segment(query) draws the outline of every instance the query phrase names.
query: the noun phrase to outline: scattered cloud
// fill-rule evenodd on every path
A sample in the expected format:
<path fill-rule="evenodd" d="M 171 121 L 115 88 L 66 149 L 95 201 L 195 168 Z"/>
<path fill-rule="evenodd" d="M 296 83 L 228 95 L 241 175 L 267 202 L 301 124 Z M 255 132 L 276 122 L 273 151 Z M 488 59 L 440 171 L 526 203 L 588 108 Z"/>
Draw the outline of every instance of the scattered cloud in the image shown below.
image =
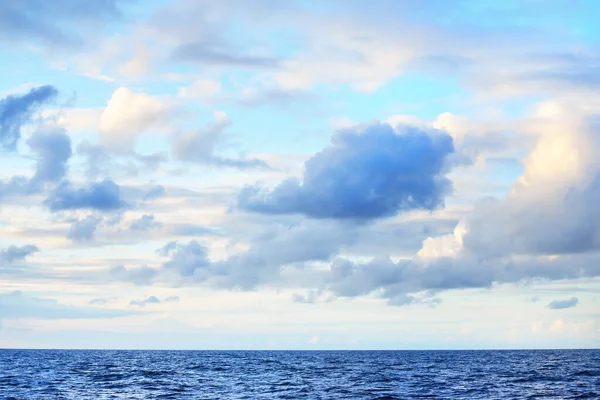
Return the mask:
<path fill-rule="evenodd" d="M 29 244 L 29 245 L 18 246 L 12 245 L 7 248 L 0 250 L 0 264 L 11 264 L 16 262 L 23 261 L 27 257 L 35 253 L 40 251 L 38 247 L 34 245 Z"/>
<path fill-rule="evenodd" d="M 171 147 L 174 158 L 181 161 L 185 161 L 208 165 L 213 165 L 225 167 L 230 167 L 243 169 L 248 168 L 267 168 L 267 164 L 263 160 L 240 158 L 231 158 L 215 155 L 217 146 L 221 143 L 224 132 L 231 124 L 230 118 L 223 112 L 216 112 L 214 115 L 214 122 L 206 125 L 203 129 L 193 130 L 188 130 L 177 132 L 171 137 Z"/>
<path fill-rule="evenodd" d="M 87 187 L 74 188 L 72 183 L 67 180 L 61 182 L 50 194 L 44 202 L 51 211 L 56 211 L 82 209 L 89 209 L 101 211 L 117 211 L 125 208 L 129 205 L 121 198 L 120 187 L 110 179 L 106 179 L 102 181 L 90 183 Z"/>
<path fill-rule="evenodd" d="M 148 305 L 158 304 L 162 304 L 175 302 L 179 302 L 180 298 L 177 296 L 171 296 L 164 299 L 162 301 L 155 296 L 150 296 L 142 300 L 133 300 L 130 302 L 130 306 L 145 307 Z"/>
<path fill-rule="evenodd" d="M 155 221 L 154 216 L 152 215 L 143 215 L 137 219 L 136 219 L 131 222 L 130 229 L 134 231 L 147 231 L 160 228 L 163 225 L 159 222 Z"/>
<path fill-rule="evenodd" d="M 80 243 L 92 241 L 94 238 L 95 233 L 98 227 L 103 220 L 101 217 L 96 216 L 92 215 L 89 215 L 84 218 L 74 221 L 68 231 L 66 236 L 67 238 Z"/>
<path fill-rule="evenodd" d="M 24 95 L 9 95 L 0 101 L 0 145 L 4 150 L 11 151 L 15 151 L 17 144 L 21 137 L 21 130 L 22 126 L 30 122 L 33 117 L 35 111 L 42 105 L 55 98 L 58 94 L 58 90 L 52 86 L 48 85 L 44 85 L 32 89 Z"/>
<path fill-rule="evenodd" d="M 576 296 L 566 300 L 557 300 L 550 302 L 547 306 L 547 308 L 554 310 L 571 308 L 575 307 L 579 304 L 579 300 Z"/>

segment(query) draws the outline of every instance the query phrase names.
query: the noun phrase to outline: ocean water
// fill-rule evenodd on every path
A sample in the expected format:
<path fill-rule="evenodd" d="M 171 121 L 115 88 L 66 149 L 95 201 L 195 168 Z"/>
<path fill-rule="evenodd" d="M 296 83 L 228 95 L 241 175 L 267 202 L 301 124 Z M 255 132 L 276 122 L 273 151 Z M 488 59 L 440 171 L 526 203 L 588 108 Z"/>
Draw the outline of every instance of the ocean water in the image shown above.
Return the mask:
<path fill-rule="evenodd" d="M 138 351 L 52 350 L 0 350 L 0 398 L 5 399 L 381 399 L 600 399 L 600 350 L 472 351 Z"/>

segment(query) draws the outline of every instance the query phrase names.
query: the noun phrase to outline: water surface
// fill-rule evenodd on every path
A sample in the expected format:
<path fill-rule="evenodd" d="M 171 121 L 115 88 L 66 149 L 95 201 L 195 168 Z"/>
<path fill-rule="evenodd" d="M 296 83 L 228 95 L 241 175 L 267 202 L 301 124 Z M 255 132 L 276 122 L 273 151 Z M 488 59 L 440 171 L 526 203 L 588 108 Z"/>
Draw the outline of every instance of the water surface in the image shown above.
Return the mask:
<path fill-rule="evenodd" d="M 472 351 L 167 351 L 24 350 L 0 350 L 0 398 L 7 399 L 381 399 L 600 399 L 600 350 Z"/>

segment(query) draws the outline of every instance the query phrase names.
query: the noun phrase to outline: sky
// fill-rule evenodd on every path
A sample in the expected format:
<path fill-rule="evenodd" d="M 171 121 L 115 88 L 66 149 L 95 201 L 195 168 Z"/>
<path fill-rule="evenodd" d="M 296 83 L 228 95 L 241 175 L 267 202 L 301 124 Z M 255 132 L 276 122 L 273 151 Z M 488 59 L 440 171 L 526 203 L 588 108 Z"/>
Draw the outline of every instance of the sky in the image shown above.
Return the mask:
<path fill-rule="evenodd" d="M 0 233 L 0 348 L 253 349 L 413 349 L 600 348 L 600 132 L 600 28 L 594 18 L 600 14 L 600 3 L 594 0 L 425 1 L 383 0 L 276 1 L 272 0 L 26 0 L 0 2 Z"/>

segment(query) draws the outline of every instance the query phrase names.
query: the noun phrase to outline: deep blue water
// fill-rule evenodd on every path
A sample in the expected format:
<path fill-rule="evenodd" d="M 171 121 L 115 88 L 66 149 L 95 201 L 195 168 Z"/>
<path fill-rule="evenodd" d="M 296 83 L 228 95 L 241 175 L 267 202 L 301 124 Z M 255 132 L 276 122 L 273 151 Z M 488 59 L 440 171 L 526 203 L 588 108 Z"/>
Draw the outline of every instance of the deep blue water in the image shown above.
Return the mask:
<path fill-rule="evenodd" d="M 387 399 L 417 399 L 422 398 L 455 399 L 600 399 L 600 350 L 474 351 L 200 351 L 188 351 L 0 350 L 0 398 L 7 399 Z"/>

